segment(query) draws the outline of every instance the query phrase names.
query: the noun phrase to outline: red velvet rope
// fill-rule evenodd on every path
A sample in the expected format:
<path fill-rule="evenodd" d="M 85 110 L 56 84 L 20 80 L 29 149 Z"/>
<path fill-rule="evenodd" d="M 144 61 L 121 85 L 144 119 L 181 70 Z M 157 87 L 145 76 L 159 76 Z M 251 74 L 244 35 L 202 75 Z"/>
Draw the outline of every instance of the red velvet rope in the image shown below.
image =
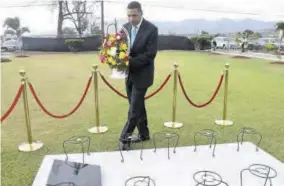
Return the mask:
<path fill-rule="evenodd" d="M 200 108 L 204 107 L 211 103 L 214 99 L 219 91 L 223 81 L 224 75 L 223 73 L 220 78 L 219 83 L 214 93 L 210 99 L 210 100 L 202 104 L 197 104 L 192 101 L 188 96 L 186 93 L 185 89 L 182 82 L 180 72 L 178 75 L 179 82 L 184 95 L 188 102 L 195 107 Z"/>
<path fill-rule="evenodd" d="M 44 112 L 48 115 L 54 118 L 60 119 L 65 118 L 71 115 L 77 111 L 77 110 L 83 102 L 85 98 L 89 88 L 92 80 L 92 76 L 90 76 L 87 83 L 86 87 L 82 96 L 77 104 L 73 110 L 72 110 L 68 113 L 64 115 L 57 115 L 53 114 L 47 110 L 41 102 L 36 94 L 34 89 L 31 83 L 29 83 L 29 86 L 32 93 L 36 101 Z"/>
<path fill-rule="evenodd" d="M 160 87 L 152 93 L 145 97 L 145 101 L 146 100 L 152 97 L 162 90 L 167 83 L 171 77 L 171 74 L 169 74 Z"/>
<path fill-rule="evenodd" d="M 128 97 L 125 95 L 121 93 L 116 89 L 105 79 L 104 75 L 100 73 L 100 75 L 104 83 L 112 90 L 117 94 L 123 98 L 127 99 Z"/>
<path fill-rule="evenodd" d="M 100 73 L 100 75 L 104 83 L 112 90 L 117 94 L 123 98 L 127 99 L 127 96 L 121 93 L 110 84 L 106 79 L 103 74 Z M 169 80 L 171 76 L 171 74 L 169 74 L 160 87 L 156 90 L 147 96 L 145 97 L 145 101 L 146 100 L 152 97 L 162 90 Z"/>
<path fill-rule="evenodd" d="M 11 113 L 14 109 L 17 104 L 18 101 L 23 91 L 24 85 L 25 84 L 21 84 L 21 86 L 19 88 L 15 98 L 12 103 L 10 107 L 7 111 L 1 118 L 1 122 L 5 120 Z"/>

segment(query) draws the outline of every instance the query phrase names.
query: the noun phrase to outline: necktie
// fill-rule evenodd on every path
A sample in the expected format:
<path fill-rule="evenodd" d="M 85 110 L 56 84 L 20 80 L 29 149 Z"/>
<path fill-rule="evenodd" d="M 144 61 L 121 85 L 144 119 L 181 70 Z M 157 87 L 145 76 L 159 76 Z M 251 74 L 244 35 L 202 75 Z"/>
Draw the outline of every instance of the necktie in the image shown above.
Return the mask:
<path fill-rule="evenodd" d="M 133 45 L 136 37 L 137 31 L 137 27 L 136 26 L 132 26 L 131 35 L 131 48 Z"/>

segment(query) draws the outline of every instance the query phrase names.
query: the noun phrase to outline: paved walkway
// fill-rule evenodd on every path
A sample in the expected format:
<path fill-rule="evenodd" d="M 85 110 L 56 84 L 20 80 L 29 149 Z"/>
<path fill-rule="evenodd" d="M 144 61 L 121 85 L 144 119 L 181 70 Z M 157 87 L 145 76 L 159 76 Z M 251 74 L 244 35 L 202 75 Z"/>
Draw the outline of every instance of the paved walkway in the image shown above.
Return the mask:
<path fill-rule="evenodd" d="M 250 52 L 245 52 L 243 53 L 239 51 L 213 51 L 216 53 L 228 55 L 237 56 L 244 56 L 246 57 L 257 58 L 269 60 L 280 61 L 284 62 L 284 56 L 282 55 L 283 56 L 263 53 L 252 52 L 248 51 Z"/>

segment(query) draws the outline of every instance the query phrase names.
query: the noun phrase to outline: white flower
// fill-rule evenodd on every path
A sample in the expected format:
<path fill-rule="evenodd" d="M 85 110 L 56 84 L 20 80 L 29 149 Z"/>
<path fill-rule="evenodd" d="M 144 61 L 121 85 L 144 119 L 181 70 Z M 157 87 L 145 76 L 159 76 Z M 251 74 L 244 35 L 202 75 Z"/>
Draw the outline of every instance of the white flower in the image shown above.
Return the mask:
<path fill-rule="evenodd" d="M 119 34 L 117 37 L 117 40 L 120 40 L 121 38 L 121 36 Z"/>
<path fill-rule="evenodd" d="M 116 56 L 117 48 L 116 47 L 112 47 L 110 50 L 110 54 L 113 58 L 114 57 Z"/>

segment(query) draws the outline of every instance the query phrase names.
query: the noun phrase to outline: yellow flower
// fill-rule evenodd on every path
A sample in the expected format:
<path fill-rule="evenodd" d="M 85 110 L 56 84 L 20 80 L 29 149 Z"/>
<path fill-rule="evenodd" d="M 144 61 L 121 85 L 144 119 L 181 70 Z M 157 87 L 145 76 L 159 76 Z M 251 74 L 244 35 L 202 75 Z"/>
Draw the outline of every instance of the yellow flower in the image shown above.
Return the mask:
<path fill-rule="evenodd" d="M 126 53 L 124 52 L 120 52 L 119 54 L 119 58 L 122 59 L 124 59 L 126 57 Z"/>
<path fill-rule="evenodd" d="M 113 57 L 109 57 L 108 60 L 108 62 L 112 64 L 113 65 L 117 64 L 116 63 L 116 62 Z"/>
<path fill-rule="evenodd" d="M 120 45 L 120 49 L 123 50 L 127 50 L 127 46 L 126 43 L 121 43 Z"/>
<path fill-rule="evenodd" d="M 129 63 L 129 62 L 130 61 L 126 61 L 125 63 L 127 67 Z"/>
<path fill-rule="evenodd" d="M 116 37 L 112 35 L 112 36 L 109 37 L 109 41 L 115 41 L 116 39 Z"/>
<path fill-rule="evenodd" d="M 100 53 L 100 55 L 106 55 L 106 50 L 101 50 Z"/>

